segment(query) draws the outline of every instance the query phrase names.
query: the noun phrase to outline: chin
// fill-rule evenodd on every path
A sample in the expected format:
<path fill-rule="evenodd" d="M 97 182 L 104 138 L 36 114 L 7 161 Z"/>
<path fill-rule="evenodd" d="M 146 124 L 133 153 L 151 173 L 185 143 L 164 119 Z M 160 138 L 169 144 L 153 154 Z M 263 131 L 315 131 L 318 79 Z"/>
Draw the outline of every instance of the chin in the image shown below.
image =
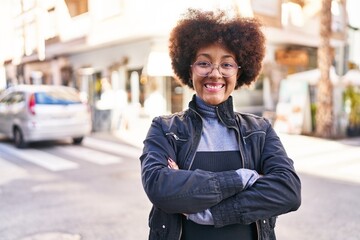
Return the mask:
<path fill-rule="evenodd" d="M 207 104 L 215 106 L 220 104 L 225 101 L 223 98 L 216 98 L 212 97 L 210 98 L 206 98 L 205 101 Z"/>

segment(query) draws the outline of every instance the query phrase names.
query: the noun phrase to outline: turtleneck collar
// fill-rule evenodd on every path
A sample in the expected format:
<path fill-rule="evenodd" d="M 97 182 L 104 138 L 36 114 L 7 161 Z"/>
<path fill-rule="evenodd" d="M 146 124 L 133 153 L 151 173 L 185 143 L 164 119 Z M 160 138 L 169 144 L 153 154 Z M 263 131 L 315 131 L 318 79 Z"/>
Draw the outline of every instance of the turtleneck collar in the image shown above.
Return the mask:
<path fill-rule="evenodd" d="M 196 95 L 195 98 L 197 109 L 201 116 L 205 117 L 216 118 L 217 116 L 216 111 L 216 107 L 211 105 L 209 105 L 202 100 L 201 98 Z"/>
<path fill-rule="evenodd" d="M 224 102 L 216 106 L 208 105 L 201 99 L 194 94 L 193 97 L 192 101 L 190 101 L 189 106 L 189 108 L 194 110 L 198 112 L 200 115 L 200 107 L 199 105 L 203 104 L 199 102 L 201 102 L 205 105 L 205 109 L 208 109 L 208 111 L 210 115 L 214 112 L 216 117 L 217 112 L 218 113 L 220 118 L 224 121 L 226 121 L 224 123 L 228 125 L 234 125 L 235 123 L 235 115 L 234 111 L 232 98 L 231 96 Z M 196 100 L 199 99 L 200 101 Z M 202 112 L 201 115 L 203 115 Z"/>

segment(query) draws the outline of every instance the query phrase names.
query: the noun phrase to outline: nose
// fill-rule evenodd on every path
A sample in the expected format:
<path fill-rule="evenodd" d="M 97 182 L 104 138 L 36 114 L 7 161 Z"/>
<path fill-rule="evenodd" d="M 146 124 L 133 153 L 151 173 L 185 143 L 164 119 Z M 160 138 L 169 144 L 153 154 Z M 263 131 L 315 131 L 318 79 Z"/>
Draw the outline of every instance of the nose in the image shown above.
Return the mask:
<path fill-rule="evenodd" d="M 216 65 L 214 64 L 213 63 L 212 68 L 209 74 L 208 73 L 209 77 L 211 75 L 217 75 L 221 77 L 222 77 L 222 75 L 220 71 L 220 65 Z M 214 71 L 215 68 L 217 71 Z"/>

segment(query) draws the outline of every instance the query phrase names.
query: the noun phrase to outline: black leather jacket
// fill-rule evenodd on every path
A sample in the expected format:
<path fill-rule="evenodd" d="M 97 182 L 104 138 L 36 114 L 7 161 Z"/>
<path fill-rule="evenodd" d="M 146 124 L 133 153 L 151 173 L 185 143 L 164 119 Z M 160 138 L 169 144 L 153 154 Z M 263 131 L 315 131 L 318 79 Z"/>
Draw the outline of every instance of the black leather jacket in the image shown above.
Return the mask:
<path fill-rule="evenodd" d="M 231 224 L 247 224 L 256 222 L 259 240 L 276 240 L 274 231 L 276 216 L 299 209 L 301 201 L 301 182 L 294 169 L 292 160 L 288 157 L 280 140 L 268 120 L 254 115 L 237 113 L 233 112 L 232 97 L 216 108 L 219 117 L 225 125 L 236 130 L 242 159 L 243 168 L 253 169 L 263 176 L 257 180 L 253 186 L 245 190 L 236 172 L 232 171 L 215 173 L 200 170 L 190 171 L 181 169 L 190 169 L 201 137 L 202 127 L 202 120 L 196 109 L 195 98 L 189 104 L 189 109 L 180 113 L 155 118 L 144 141 L 143 153 L 140 158 L 142 170 L 142 180 L 145 191 L 153 206 L 149 218 L 149 224 L 150 230 L 149 239 L 160 240 L 178 240 L 181 236 L 181 213 L 196 213 L 210 208 L 216 228 Z M 180 167 L 180 170 L 169 170 L 167 160 L 170 156 Z"/>

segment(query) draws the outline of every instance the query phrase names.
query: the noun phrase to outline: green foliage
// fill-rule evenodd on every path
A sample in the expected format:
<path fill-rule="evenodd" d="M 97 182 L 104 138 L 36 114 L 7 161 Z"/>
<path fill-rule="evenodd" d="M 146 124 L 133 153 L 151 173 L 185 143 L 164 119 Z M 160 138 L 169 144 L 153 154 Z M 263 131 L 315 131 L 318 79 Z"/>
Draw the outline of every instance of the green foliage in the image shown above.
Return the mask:
<path fill-rule="evenodd" d="M 317 108 L 316 103 L 311 103 L 310 108 L 311 106 L 311 119 L 312 129 L 314 130 L 316 127 L 316 112 Z"/>
<path fill-rule="evenodd" d="M 360 87 L 354 86 L 348 86 L 344 92 L 344 96 L 345 110 L 349 115 L 349 127 L 356 127 L 356 128 L 360 127 Z"/>

